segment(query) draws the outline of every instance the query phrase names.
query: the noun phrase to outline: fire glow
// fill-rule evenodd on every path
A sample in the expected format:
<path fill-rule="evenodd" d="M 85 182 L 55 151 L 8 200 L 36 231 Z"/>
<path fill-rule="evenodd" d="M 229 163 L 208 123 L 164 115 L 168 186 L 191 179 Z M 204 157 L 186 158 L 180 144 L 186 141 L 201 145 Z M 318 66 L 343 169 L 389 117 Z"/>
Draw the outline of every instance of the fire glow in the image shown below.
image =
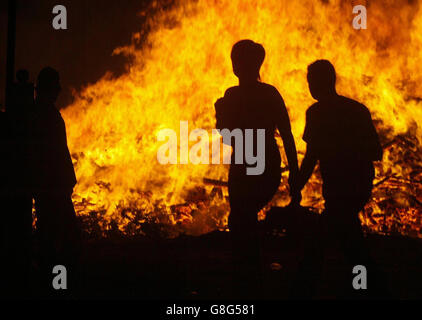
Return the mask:
<path fill-rule="evenodd" d="M 122 54 L 128 57 L 127 72 L 116 79 L 108 73 L 96 83 L 88 86 L 78 93 L 74 103 L 62 111 L 67 126 L 68 142 L 75 166 L 78 181 L 73 198 L 76 210 L 91 232 L 95 229 L 102 234 L 112 230 L 129 234 L 146 234 L 152 227 L 169 238 L 182 233 L 197 235 L 226 227 L 229 210 L 224 182 L 227 178 L 227 165 L 161 165 L 157 160 L 157 151 L 161 144 L 155 136 L 163 127 L 178 131 L 180 120 L 186 120 L 194 127 L 211 131 L 215 125 L 214 102 L 223 95 L 226 88 L 238 84 L 232 72 L 230 53 L 232 45 L 240 39 L 251 39 L 264 45 L 266 56 L 261 72 L 262 81 L 274 85 L 285 99 L 301 161 L 306 146 L 301 139 L 305 123 L 305 111 L 314 102 L 307 89 L 306 66 L 317 59 L 325 58 L 333 63 L 338 74 L 337 91 L 363 103 L 370 109 L 385 148 L 383 162 L 376 164 L 377 173 L 372 200 L 360 218 L 368 231 L 387 233 L 395 232 L 422 238 L 422 167 L 421 129 L 419 123 L 422 118 L 422 68 L 420 58 L 422 47 L 422 11 L 417 1 L 394 1 L 362 3 L 348 3 L 341 1 L 220 0 L 177 1 L 171 9 L 161 10 L 159 1 L 152 4 L 155 13 L 147 19 L 149 34 L 134 33 L 132 45 L 115 49 L 114 54 Z M 318 175 L 314 175 L 304 191 L 302 205 L 311 206 L 320 211 L 323 206 Z M 352 7 L 357 4 L 366 4 L 368 17 L 367 30 L 354 30 Z M 272 205 L 286 205 L 289 200 L 285 175 Z M 89 221 L 98 223 L 94 227 Z"/>

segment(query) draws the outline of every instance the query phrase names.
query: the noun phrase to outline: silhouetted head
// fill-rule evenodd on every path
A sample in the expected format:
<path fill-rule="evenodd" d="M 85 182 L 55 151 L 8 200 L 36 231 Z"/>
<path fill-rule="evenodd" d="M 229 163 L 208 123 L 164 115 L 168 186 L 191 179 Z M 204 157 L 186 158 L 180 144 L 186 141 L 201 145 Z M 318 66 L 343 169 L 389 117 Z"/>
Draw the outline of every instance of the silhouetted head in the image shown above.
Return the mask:
<path fill-rule="evenodd" d="M 28 70 L 22 69 L 21 69 L 16 72 L 16 78 L 19 83 L 27 83 L 29 79 L 29 74 Z"/>
<path fill-rule="evenodd" d="M 247 80 L 251 81 L 260 79 L 259 71 L 265 57 L 265 50 L 263 46 L 251 40 L 242 40 L 233 45 L 231 53 L 231 57 L 233 69 L 234 74 L 241 80 Z"/>
<path fill-rule="evenodd" d="M 50 67 L 44 67 L 40 72 L 37 79 L 37 83 L 36 87 L 37 93 L 37 99 L 38 99 L 46 103 L 54 104 L 56 101 L 61 90 L 59 74 L 56 70 Z"/>
<path fill-rule="evenodd" d="M 322 100 L 330 97 L 337 94 L 336 93 L 335 85 L 336 81 L 336 73 L 333 65 L 327 60 L 317 60 L 308 66 L 308 71 L 307 78 L 310 92 L 313 98 L 317 100 Z"/>

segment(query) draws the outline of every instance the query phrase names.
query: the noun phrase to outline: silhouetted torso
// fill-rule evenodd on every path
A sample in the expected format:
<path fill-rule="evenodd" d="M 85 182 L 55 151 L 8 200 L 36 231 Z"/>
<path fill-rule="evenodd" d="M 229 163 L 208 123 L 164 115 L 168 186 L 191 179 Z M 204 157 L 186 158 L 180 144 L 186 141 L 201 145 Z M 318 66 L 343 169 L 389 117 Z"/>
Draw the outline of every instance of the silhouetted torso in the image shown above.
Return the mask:
<path fill-rule="evenodd" d="M 34 176 L 33 178 L 35 189 L 39 191 L 72 190 L 76 183 L 76 178 L 70 154 L 67 146 L 67 142 L 65 124 L 59 111 L 53 106 L 42 105 L 37 101 L 35 106 L 36 110 L 34 115 L 32 133 L 33 131 L 33 164 L 34 168 L 33 172 Z"/>
<path fill-rule="evenodd" d="M 285 128 L 281 128 L 290 131 L 290 124 L 287 112 L 282 97 L 273 86 L 261 82 L 257 82 L 252 85 L 243 87 L 239 86 L 229 88 L 226 92 L 224 98 L 224 103 L 219 110 L 216 110 L 217 128 L 222 129 L 226 128 L 232 130 L 237 128 L 242 129 L 244 138 L 245 136 L 244 129 L 265 129 L 265 170 L 264 175 L 271 174 L 275 174 L 280 171 L 281 157 L 274 135 L 278 123 L 282 121 Z M 240 165 L 234 164 L 234 159 L 236 151 L 235 144 L 231 162 L 231 176 L 235 175 L 240 177 L 246 174 L 245 169 L 247 165 Z M 254 155 L 256 155 L 256 130 L 254 130 Z"/>
<path fill-rule="evenodd" d="M 356 186 L 371 188 L 374 175 L 374 170 L 372 162 L 377 159 L 377 154 L 381 148 L 369 111 L 365 106 L 351 99 L 341 96 L 337 96 L 325 101 L 317 102 L 307 110 L 306 119 L 306 126 L 303 138 L 312 149 L 320 164 L 321 173 L 323 180 L 323 191 L 325 200 L 332 193 L 338 194 L 342 193 L 346 195 L 355 192 Z"/>

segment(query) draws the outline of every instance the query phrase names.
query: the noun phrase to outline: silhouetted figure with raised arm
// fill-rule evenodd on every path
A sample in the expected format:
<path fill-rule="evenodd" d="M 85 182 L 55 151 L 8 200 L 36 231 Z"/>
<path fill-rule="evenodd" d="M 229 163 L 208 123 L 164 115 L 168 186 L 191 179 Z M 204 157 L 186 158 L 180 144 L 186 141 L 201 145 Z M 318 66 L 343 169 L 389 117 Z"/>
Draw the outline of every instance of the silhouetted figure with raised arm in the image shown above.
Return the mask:
<path fill-rule="evenodd" d="M 55 104 L 61 89 L 59 75 L 57 71 L 50 67 L 46 67 L 38 74 L 36 89 L 35 112 L 32 123 L 32 129 L 33 139 L 31 156 L 35 205 L 37 220 L 37 231 L 40 239 L 42 266 L 45 277 L 43 284 L 51 288 L 52 272 L 54 265 L 63 265 L 67 268 L 68 276 L 75 273 L 74 267 L 79 241 L 79 230 L 77 226 L 76 217 L 71 197 L 76 181 L 74 169 L 67 143 L 65 124 L 63 119 Z"/>
<path fill-rule="evenodd" d="M 236 158 L 239 152 L 244 160 L 248 142 L 245 138 L 243 148 L 238 145 L 238 140 L 234 143 L 225 141 L 223 136 L 223 142 L 232 145 L 233 149 L 228 181 L 230 210 L 228 223 L 233 242 L 233 248 L 235 264 L 235 284 L 237 292 L 245 294 L 255 294 L 254 290 L 259 287 L 260 267 L 259 237 L 258 232 L 257 214 L 273 197 L 279 186 L 281 178 L 281 159 L 279 149 L 274 136 L 277 128 L 284 144 L 290 170 L 290 176 L 289 180 L 292 188 L 297 175 L 298 167 L 295 143 L 291 132 L 290 121 L 283 99 L 275 87 L 261 82 L 259 72 L 265 56 L 265 51 L 263 46 L 250 40 L 243 40 L 238 42 L 233 46 L 231 54 L 233 72 L 239 79 L 239 85 L 226 90 L 224 97 L 219 99 L 215 104 L 216 116 L 216 128 L 222 130 L 227 129 L 233 132 L 240 129 L 246 138 L 245 129 L 254 129 L 253 148 L 255 156 L 265 157 L 265 168 L 262 173 L 254 175 L 248 175 L 247 170 L 251 166 L 246 163 L 237 163 Z M 265 129 L 264 154 L 257 154 L 260 150 L 257 139 L 257 129 Z M 291 188 L 297 202 L 298 194 Z"/>
<path fill-rule="evenodd" d="M 351 281 L 346 281 L 345 286 L 346 290 L 352 289 L 352 268 L 356 265 L 363 265 L 370 269 L 370 261 L 358 215 L 370 198 L 373 185 L 374 173 L 373 161 L 381 160 L 383 152 L 368 109 L 362 104 L 353 100 L 337 94 L 335 86 L 336 80 L 336 74 L 333 66 L 328 60 L 318 60 L 308 66 L 307 78 L 311 95 L 317 101 L 306 111 L 306 124 L 303 137 L 307 144 L 306 153 L 300 168 L 299 189 L 302 189 L 310 177 L 318 161 L 323 182 L 322 190 L 325 203 L 325 210 L 322 215 L 321 250 L 336 246 L 344 252 L 349 264 L 345 276 Z M 369 278 L 373 275 L 372 270 L 368 270 Z"/>

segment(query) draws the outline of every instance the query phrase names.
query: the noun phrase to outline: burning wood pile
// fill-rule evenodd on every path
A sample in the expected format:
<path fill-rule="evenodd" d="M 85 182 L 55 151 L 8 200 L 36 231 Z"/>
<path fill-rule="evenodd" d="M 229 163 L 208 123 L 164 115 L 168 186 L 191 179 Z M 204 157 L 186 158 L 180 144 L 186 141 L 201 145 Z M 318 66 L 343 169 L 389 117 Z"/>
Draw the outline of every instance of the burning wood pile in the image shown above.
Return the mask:
<path fill-rule="evenodd" d="M 177 1 L 172 7 L 160 8 L 159 2 L 154 2 L 154 14 L 143 12 L 147 19 L 147 26 L 133 35 L 133 42 L 127 46 L 115 49 L 114 53 L 128 56 L 127 72 L 117 78 L 107 72 L 102 79 L 76 94 L 75 102 L 62 111 L 67 126 L 69 147 L 73 158 L 78 180 L 73 199 L 80 219 L 87 232 L 94 237 L 117 235 L 150 235 L 174 237 L 182 233 L 197 235 L 226 227 L 229 210 L 224 183 L 227 178 L 227 165 L 160 164 L 157 160 L 157 132 L 165 127 L 177 131 L 180 121 L 188 121 L 190 127 L 211 130 L 215 125 L 213 103 L 224 94 L 224 89 L 236 84 L 230 60 L 230 49 L 237 40 L 248 38 L 263 44 L 267 53 L 262 69 L 262 80 L 275 86 L 284 97 L 301 161 L 305 147 L 302 137 L 306 110 L 314 101 L 309 94 L 306 78 L 306 66 L 317 59 L 325 58 L 333 62 L 338 73 L 338 92 L 364 103 L 370 110 L 385 148 L 384 160 L 376 165 L 376 177 L 372 200 L 361 215 L 361 221 L 367 231 L 385 234 L 401 234 L 421 238 L 422 188 L 421 149 L 422 131 L 418 122 L 422 117 L 422 65 L 419 60 L 422 47 L 422 11 L 418 1 L 370 2 L 367 30 L 355 30 L 352 26 L 352 5 L 343 1 L 257 1 L 252 4 L 230 0 L 216 1 Z M 318 212 L 322 211 L 321 181 L 316 173 L 304 190 L 302 205 L 312 207 Z M 285 173 L 281 186 L 271 205 L 284 206 L 289 201 Z M 262 220 L 265 210 L 259 214 Z"/>
<path fill-rule="evenodd" d="M 376 168 L 378 173 L 373 192 L 372 200 L 367 206 L 361 218 L 366 230 L 383 234 L 398 234 L 422 238 L 422 149 L 416 137 L 410 131 L 406 134 L 396 136 L 393 140 L 385 145 L 384 149 L 386 154 L 385 163 L 378 163 Z M 399 172 L 392 170 L 392 168 L 400 168 Z M 394 164 L 390 167 L 388 164 Z"/>
<path fill-rule="evenodd" d="M 119 220 L 113 220 L 107 225 L 101 224 L 101 212 L 91 211 L 88 216 L 81 215 L 80 218 L 88 233 L 95 237 L 100 237 L 116 235 L 125 236 L 143 235 L 165 237 L 173 237 L 186 233 L 192 235 L 198 235 L 218 229 L 226 231 L 227 217 L 230 210 L 226 194 L 227 182 L 220 180 L 204 178 L 202 185 L 188 190 L 185 203 L 168 206 L 162 203 L 150 204 L 149 200 L 152 196 L 151 192 L 139 193 L 139 200 L 133 202 L 134 208 L 118 207 L 120 218 L 128 221 L 123 230 L 119 230 Z M 422 238 L 422 149 L 415 137 L 410 133 L 396 136 L 393 140 L 383 145 L 387 160 L 392 166 L 380 162 L 376 163 L 376 175 L 372 198 L 360 215 L 361 222 L 366 232 L 388 235 L 401 235 Z M 273 206 L 282 206 L 287 204 L 289 200 L 289 193 L 287 187 L 287 175 L 283 175 L 279 190 L 273 200 L 259 215 L 260 220 L 264 219 L 267 211 Z M 315 212 L 321 213 L 323 208 L 323 200 L 321 196 L 321 181 L 318 172 L 311 181 L 309 189 L 313 190 L 313 196 L 309 198 L 308 203 Z M 395 172 L 390 168 L 401 168 L 401 172 Z M 84 203 L 77 203 L 78 208 L 84 208 Z"/>

